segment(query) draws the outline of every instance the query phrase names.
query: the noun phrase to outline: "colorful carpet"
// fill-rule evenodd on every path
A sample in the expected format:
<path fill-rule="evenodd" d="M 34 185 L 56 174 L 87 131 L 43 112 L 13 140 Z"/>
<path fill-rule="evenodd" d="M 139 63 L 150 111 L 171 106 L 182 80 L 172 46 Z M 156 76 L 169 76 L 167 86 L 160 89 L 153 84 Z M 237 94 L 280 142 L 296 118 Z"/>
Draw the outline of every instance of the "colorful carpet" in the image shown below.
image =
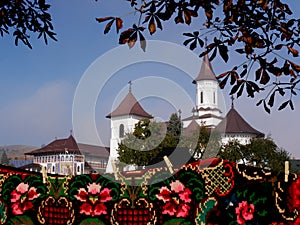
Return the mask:
<path fill-rule="evenodd" d="M 283 225 L 300 224 L 300 175 L 289 174 L 288 181 L 284 182 L 284 174 L 277 176 L 268 171 L 236 164 L 231 162 L 218 159 L 211 159 L 191 164 L 187 164 L 175 170 L 174 175 L 170 174 L 168 168 L 153 169 L 148 171 L 142 171 L 101 175 L 95 174 L 72 176 L 56 176 L 52 175 L 44 176 L 40 174 L 23 171 L 4 166 L 0 166 L 0 224 L 51 225 L 70 225 L 74 224 L 85 225 L 155 225 L 224 225 Z"/>

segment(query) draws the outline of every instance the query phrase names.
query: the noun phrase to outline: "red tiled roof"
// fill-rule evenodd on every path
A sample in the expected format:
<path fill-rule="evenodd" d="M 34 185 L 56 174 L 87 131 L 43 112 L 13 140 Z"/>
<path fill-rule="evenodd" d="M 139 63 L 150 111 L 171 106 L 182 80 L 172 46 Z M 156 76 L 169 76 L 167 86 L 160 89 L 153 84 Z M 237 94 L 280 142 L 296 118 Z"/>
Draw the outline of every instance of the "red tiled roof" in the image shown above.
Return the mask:
<path fill-rule="evenodd" d="M 106 118 L 109 118 L 117 116 L 126 115 L 134 115 L 148 118 L 152 118 L 152 116 L 146 112 L 138 102 L 134 96 L 130 91 L 127 95 L 116 109 L 111 113 L 106 116 Z"/>
<path fill-rule="evenodd" d="M 79 147 L 81 153 L 84 154 L 93 156 L 98 157 L 108 158 L 109 156 L 110 149 L 111 148 L 107 147 L 92 145 L 88 144 L 78 143 L 78 147 Z"/>
<path fill-rule="evenodd" d="M 260 137 L 260 136 L 264 136 L 264 134 L 257 130 L 252 127 L 234 108 L 235 107 L 232 107 L 223 120 L 219 123 L 215 129 L 222 132 L 229 133 L 243 133 L 254 134 Z"/>
<path fill-rule="evenodd" d="M 205 108 L 204 107 L 200 107 L 197 111 L 199 112 L 200 111 L 217 111 L 221 113 L 223 112 L 220 110 L 221 109 L 209 107 Z"/>
<path fill-rule="evenodd" d="M 39 149 L 34 150 L 30 152 L 25 153 L 25 155 L 36 155 L 51 154 L 55 154 L 64 153 L 67 151 L 68 153 L 77 154 L 81 154 L 79 149 L 77 143 L 72 135 L 69 136 L 69 137 L 65 139 L 61 139 L 55 140 L 49 144 Z"/>
<path fill-rule="evenodd" d="M 186 128 L 185 127 L 183 131 L 184 135 L 189 136 L 197 132 L 199 132 L 200 129 L 200 125 L 196 122 L 197 121 L 193 119 L 189 125 Z"/>
<path fill-rule="evenodd" d="M 212 118 L 223 119 L 223 117 L 217 116 L 213 114 L 207 113 L 209 114 L 205 114 L 200 116 L 191 116 L 182 120 L 182 121 L 186 121 L 194 119 L 203 119 Z"/>
<path fill-rule="evenodd" d="M 206 54 L 203 59 L 203 60 L 200 71 L 198 75 L 193 82 L 194 83 L 201 80 L 217 80 L 214 72 L 213 71 L 212 67 L 207 54 Z"/>

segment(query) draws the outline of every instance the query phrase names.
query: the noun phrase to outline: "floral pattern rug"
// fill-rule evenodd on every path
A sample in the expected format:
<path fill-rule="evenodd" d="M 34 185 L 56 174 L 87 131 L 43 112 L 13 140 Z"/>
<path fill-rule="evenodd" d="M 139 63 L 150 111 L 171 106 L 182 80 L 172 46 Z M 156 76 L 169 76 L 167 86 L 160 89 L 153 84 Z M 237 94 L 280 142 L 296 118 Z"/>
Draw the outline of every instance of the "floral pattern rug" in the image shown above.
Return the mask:
<path fill-rule="evenodd" d="M 0 224 L 49 225 L 91 225 L 106 225 L 110 224 L 117 225 L 217 225 L 283 225 L 300 224 L 300 176 L 295 174 L 289 174 L 288 181 L 284 182 L 284 174 L 275 176 L 272 172 L 240 165 L 224 160 L 215 158 L 184 165 L 179 168 L 174 168 L 175 173 L 171 175 L 168 168 L 159 168 L 143 171 L 99 175 L 95 174 L 72 176 L 57 176 L 51 175 L 45 176 L 4 166 L 0 166 Z"/>

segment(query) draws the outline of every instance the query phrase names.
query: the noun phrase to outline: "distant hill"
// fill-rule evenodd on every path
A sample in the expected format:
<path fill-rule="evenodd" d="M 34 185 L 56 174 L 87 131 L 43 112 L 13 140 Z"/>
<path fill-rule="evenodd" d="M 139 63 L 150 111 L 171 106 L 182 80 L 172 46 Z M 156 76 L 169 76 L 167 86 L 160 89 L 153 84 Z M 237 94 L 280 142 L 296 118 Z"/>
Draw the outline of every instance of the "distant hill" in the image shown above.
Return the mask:
<path fill-rule="evenodd" d="M 6 152 L 8 159 L 25 159 L 25 157 L 24 153 L 27 152 L 31 151 L 35 149 L 36 149 L 40 148 L 35 146 L 17 145 L 11 145 L 7 146 L 0 146 L 0 149 L 4 149 Z"/>

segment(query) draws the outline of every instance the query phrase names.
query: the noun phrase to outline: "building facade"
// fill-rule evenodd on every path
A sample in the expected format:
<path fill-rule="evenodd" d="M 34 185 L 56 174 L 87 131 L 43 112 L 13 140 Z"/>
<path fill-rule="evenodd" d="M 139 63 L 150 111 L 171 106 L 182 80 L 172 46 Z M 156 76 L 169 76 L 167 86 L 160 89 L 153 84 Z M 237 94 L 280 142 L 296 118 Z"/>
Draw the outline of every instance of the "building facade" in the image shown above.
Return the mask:
<path fill-rule="evenodd" d="M 115 110 L 106 116 L 108 118 L 111 120 L 111 127 L 110 150 L 110 154 L 106 171 L 107 173 L 111 173 L 114 171 L 113 164 L 117 161 L 118 157 L 117 148 L 118 150 L 118 145 L 124 137 L 126 133 L 130 133 L 134 131 L 135 124 L 137 124 L 139 120 L 147 118 L 149 119 L 154 118 L 144 110 L 135 97 L 132 93 L 131 88 L 131 84 L 130 82 L 129 91 L 126 96 Z"/>
<path fill-rule="evenodd" d="M 33 161 L 33 165 L 37 164 L 45 168 L 47 173 L 65 175 L 79 175 L 84 173 L 85 158 L 80 151 L 77 143 L 71 134 L 68 138 L 55 140 L 47 145 L 39 149 L 34 150 L 24 154 L 34 156 Z"/>

